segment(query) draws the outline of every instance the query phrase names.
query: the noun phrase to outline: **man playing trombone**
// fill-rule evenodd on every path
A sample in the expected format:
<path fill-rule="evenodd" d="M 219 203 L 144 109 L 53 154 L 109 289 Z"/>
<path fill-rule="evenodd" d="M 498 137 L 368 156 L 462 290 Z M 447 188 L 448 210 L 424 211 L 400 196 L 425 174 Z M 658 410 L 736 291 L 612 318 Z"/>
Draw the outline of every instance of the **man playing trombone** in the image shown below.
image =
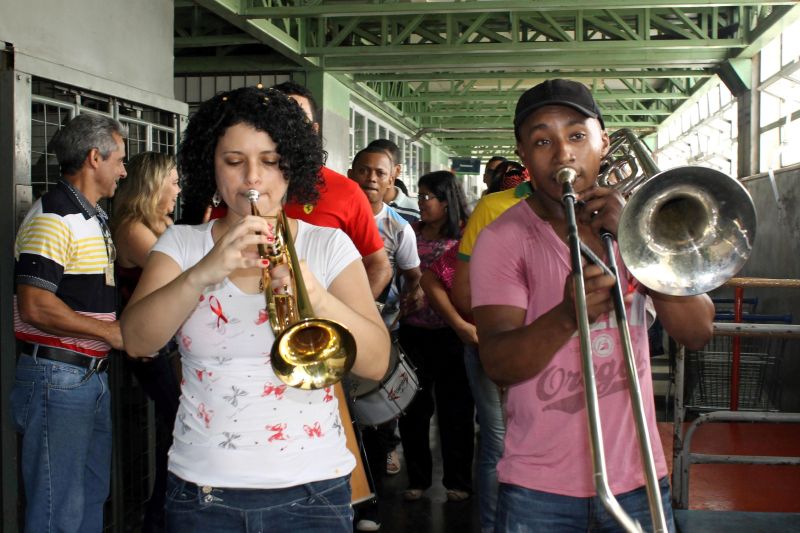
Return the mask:
<path fill-rule="evenodd" d="M 480 358 L 489 377 L 508 390 L 505 407 L 507 422 L 504 454 L 497 467 L 500 485 L 496 531 L 560 531 L 615 530 L 620 526 L 597 499 L 584 392 L 577 310 L 581 301 L 591 327 L 591 349 L 601 418 L 606 431 L 601 444 L 605 446 L 610 490 L 630 517 L 647 529 L 652 528 L 645 481 L 626 382 L 621 341 L 616 328 L 612 297 L 615 278 L 598 265 L 584 260 L 585 297 L 577 297 L 572 282 L 568 228 L 558 171 L 566 167 L 574 170 L 574 198 L 577 202 L 577 234 L 588 250 L 608 263 L 600 232 L 617 233 L 624 200 L 616 190 L 596 187 L 597 177 L 610 143 L 600 111 L 589 90 L 578 82 L 552 79 L 527 90 L 518 101 L 514 121 L 518 154 L 533 178 L 536 193 L 508 210 L 480 233 L 470 263 L 472 303 L 480 341 Z M 644 412 L 668 530 L 673 531 L 667 469 L 656 426 L 649 358 L 645 304 L 648 294 L 666 331 L 677 341 L 694 350 L 703 346 L 712 334 L 713 305 L 706 295 L 679 297 L 656 293 L 637 283 L 618 259 L 620 280 L 644 404 Z"/>

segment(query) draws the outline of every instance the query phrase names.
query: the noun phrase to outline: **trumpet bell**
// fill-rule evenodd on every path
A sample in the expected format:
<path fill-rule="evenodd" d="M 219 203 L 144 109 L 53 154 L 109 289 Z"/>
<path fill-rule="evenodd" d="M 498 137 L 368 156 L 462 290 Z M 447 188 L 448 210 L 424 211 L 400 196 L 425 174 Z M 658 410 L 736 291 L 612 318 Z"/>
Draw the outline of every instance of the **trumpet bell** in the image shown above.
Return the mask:
<path fill-rule="evenodd" d="M 354 337 L 347 328 L 331 320 L 316 318 L 305 318 L 289 326 L 276 339 L 271 350 L 271 364 L 276 375 L 287 385 L 305 390 L 318 389 L 331 385 L 341 380 L 351 369 L 355 360 L 356 344 Z"/>
<path fill-rule="evenodd" d="M 620 253 L 629 272 L 648 288 L 664 294 L 683 296 L 702 294 L 720 286 L 739 271 L 749 256 L 755 239 L 756 217 L 754 205 L 747 190 L 736 180 L 718 171 L 704 167 L 682 166 L 658 173 L 639 186 L 627 202 L 620 219 L 618 241 Z"/>

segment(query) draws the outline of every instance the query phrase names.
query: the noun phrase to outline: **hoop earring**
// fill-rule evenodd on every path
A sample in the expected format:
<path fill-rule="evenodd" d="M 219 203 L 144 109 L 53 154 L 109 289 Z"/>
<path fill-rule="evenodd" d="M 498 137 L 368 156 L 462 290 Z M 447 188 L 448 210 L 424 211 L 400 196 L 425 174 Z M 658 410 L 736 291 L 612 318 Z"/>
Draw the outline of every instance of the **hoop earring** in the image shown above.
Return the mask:
<path fill-rule="evenodd" d="M 212 206 L 216 208 L 220 205 L 221 201 L 220 193 L 217 189 L 211 199 Z"/>

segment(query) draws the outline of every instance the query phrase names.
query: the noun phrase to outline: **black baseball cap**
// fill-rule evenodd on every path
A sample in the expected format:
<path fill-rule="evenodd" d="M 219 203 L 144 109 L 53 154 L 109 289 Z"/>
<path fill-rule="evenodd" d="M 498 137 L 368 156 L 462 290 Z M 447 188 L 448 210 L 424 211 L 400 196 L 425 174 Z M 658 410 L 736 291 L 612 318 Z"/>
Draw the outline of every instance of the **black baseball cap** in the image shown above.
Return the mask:
<path fill-rule="evenodd" d="M 514 123 L 515 133 L 518 137 L 518 128 L 531 113 L 540 108 L 547 105 L 562 105 L 570 107 L 589 117 L 598 119 L 602 127 L 606 128 L 600 111 L 589 89 L 583 84 L 575 81 L 563 79 L 551 79 L 543 82 L 527 90 L 518 100 L 515 112 Z"/>

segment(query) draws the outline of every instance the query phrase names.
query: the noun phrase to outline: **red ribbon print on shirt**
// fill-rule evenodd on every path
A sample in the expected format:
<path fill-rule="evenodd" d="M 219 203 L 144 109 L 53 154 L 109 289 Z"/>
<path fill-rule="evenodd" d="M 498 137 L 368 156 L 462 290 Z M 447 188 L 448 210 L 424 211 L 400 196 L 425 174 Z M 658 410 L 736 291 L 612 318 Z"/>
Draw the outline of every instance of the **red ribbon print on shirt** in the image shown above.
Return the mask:
<path fill-rule="evenodd" d="M 221 325 L 220 320 L 227 324 L 229 319 L 223 314 L 222 307 L 219 301 L 214 295 L 209 297 L 209 305 L 212 312 L 217 316 L 217 321 L 216 326 L 218 329 Z"/>

